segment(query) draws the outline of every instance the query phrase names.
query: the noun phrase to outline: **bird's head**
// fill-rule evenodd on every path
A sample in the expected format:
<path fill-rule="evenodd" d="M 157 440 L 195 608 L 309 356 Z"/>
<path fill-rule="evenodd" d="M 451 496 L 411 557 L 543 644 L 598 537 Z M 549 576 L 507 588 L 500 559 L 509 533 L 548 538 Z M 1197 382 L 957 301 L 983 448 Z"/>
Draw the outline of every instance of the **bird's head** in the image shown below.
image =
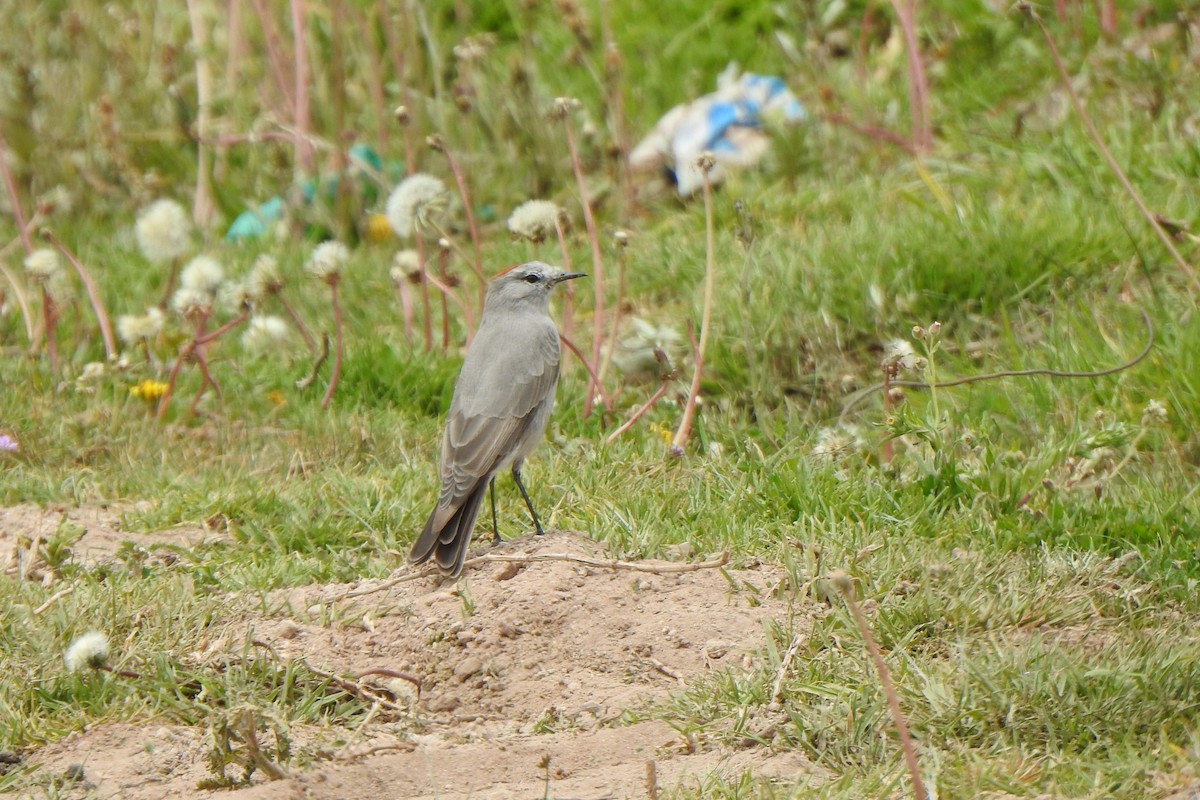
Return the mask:
<path fill-rule="evenodd" d="M 541 262 L 534 261 L 514 266 L 498 274 L 489 284 L 487 300 L 487 307 L 498 306 L 510 307 L 528 304 L 543 307 L 553 288 L 561 282 L 585 276 L 585 273 L 567 272 Z"/>

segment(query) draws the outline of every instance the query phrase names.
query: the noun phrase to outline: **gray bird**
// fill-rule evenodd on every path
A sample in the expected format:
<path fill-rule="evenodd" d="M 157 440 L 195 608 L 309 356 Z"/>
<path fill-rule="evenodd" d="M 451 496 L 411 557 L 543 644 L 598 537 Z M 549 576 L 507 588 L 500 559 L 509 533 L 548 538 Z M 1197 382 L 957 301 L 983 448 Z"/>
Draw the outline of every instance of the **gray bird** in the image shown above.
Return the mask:
<path fill-rule="evenodd" d="M 538 535 L 544 532 L 519 474 L 523 462 L 541 440 L 554 403 L 560 358 L 560 342 L 556 326 L 549 315 L 549 296 L 556 284 L 585 275 L 565 272 L 541 262 L 529 262 L 505 270 L 489 283 L 481 321 L 456 383 L 446 425 L 440 464 L 440 492 L 438 502 L 409 556 L 409 563 L 421 565 L 432 558 L 444 575 L 459 576 L 484 494 L 491 487 L 493 523 L 495 529 L 494 476 L 508 466 L 529 510 Z"/>

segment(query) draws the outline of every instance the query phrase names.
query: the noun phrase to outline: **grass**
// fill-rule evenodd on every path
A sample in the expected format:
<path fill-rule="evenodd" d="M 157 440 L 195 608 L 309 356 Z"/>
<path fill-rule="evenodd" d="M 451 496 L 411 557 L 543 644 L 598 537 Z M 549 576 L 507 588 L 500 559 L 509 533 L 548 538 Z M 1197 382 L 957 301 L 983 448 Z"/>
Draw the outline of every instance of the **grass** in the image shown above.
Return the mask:
<path fill-rule="evenodd" d="M 774 590 L 804 606 L 834 597 L 819 590 L 821 575 L 840 567 L 854 576 L 901 694 L 929 785 L 941 796 L 1147 797 L 1189 783 L 1197 747 L 1197 492 L 1200 326 L 1190 290 L 1070 114 L 1037 31 L 987 8 L 938 1 L 921 7 L 938 147 L 918 164 L 898 149 L 822 122 L 780 133 L 764 169 L 733 175 L 716 194 L 716 311 L 695 435 L 684 459 L 665 455 L 685 391 L 682 383 L 612 446 L 601 442 L 656 386 L 629 379 L 614 417 L 582 416 L 587 377 L 577 364 L 565 367 L 549 439 L 524 472 L 548 525 L 581 529 L 623 558 L 660 556 L 675 543 L 786 565 L 790 579 Z M 319 410 L 328 368 L 307 392 L 294 388 L 312 364 L 300 342 L 266 358 L 244 351 L 235 333 L 212 346 L 209 359 L 224 394 L 185 414 L 200 375 L 186 368 L 165 424 L 128 388 L 161 372 L 138 357 L 88 383 L 75 378 L 104 352 L 81 294 L 71 294 L 59 330 L 65 374 L 50 375 L 44 356 L 29 357 L 19 313 L 0 315 L 0 430 L 20 441 L 21 453 L 0 456 L 0 504 L 139 505 L 124 521 L 135 532 L 203 522 L 230 535 L 160 566 L 136 556 L 90 571 L 69 556 L 69 527 L 41 542 L 54 584 L 0 577 L 0 748 L 32 748 L 99 720 L 159 718 L 221 730 L 231 708 L 252 708 L 263 726 L 362 720 L 363 704 L 242 644 L 220 672 L 183 657 L 218 635 L 224 596 L 383 575 L 400 563 L 434 496 L 439 429 L 460 360 L 406 341 L 388 268 L 396 244 L 359 243 L 344 274 L 347 361 L 329 413 Z M 442 128 L 469 174 L 489 270 L 555 250 L 508 241 L 503 216 L 527 196 L 551 196 L 571 210 L 575 265 L 589 262 L 565 146 L 543 111 L 557 95 L 579 96 L 588 110 L 584 154 L 604 231 L 626 225 L 632 314 L 681 331 L 699 316 L 704 264 L 703 207 L 650 196 L 637 219 L 619 221 L 596 70 L 602 58 L 547 9 L 512 3 L 464 20 L 447 3 L 430 6 L 429 41 L 413 31 L 412 82 L 426 92 L 414 121 L 423 135 Z M 136 313 L 157 301 L 164 275 L 140 258 L 130 232 L 137 208 L 153 196 L 189 197 L 194 157 L 178 126 L 193 113 L 183 12 L 138 2 L 108 15 L 30 5 L 0 43 L 20 80 L 8 88 L 5 128 L 26 202 L 62 186 L 69 201 L 51 222 L 94 273 L 110 314 Z M 789 80 L 818 118 L 827 110 L 904 131 L 904 66 L 882 28 L 860 30 L 865 3 L 744 9 L 692 2 L 663 20 L 614 3 L 631 131 L 644 132 L 670 105 L 708 90 L 728 58 Z M 761 725 L 790 630 L 767 631 L 760 672 L 718 674 L 659 708 L 638 709 L 703 739 L 798 750 L 835 776 L 819 791 L 749 776 L 702 787 L 696 797 L 895 796 L 907 784 L 880 690 L 846 610 L 835 600 L 815 621 L 783 684 L 783 709 Z M 1190 130 L 1196 84 L 1185 35 L 1162 38 L 1142 56 L 1133 41 L 1174 16 L 1160 3 L 1137 29 L 1125 7 L 1123 41 L 1101 44 L 1089 18 L 1080 29 L 1051 25 L 1109 146 L 1153 210 L 1191 230 L 1200 218 L 1195 190 L 1200 154 Z M 1145 341 L 1137 308 L 1146 308 L 1157 328 L 1151 357 L 1133 369 L 1093 380 L 1009 379 L 931 393 L 915 390 L 890 414 L 874 394 L 838 422 L 848 395 L 881 380 L 882 344 L 940 320 L 939 378 L 1032 367 L 1088 371 L 1127 361 Z M 284 265 L 287 295 L 314 329 L 333 332 L 326 291 L 301 268 L 317 238 L 336 227 L 336 208 L 320 202 L 296 209 L 291 237 L 233 246 L 204 231 L 196 244 L 239 275 L 264 251 Z M 288 147 L 258 144 L 230 149 L 215 186 L 226 216 L 289 188 Z M 459 113 L 426 58 L 483 29 L 497 34 L 493 52 L 477 67 L 472 111 Z M 121 645 L 112 665 L 137 664 L 138 692 L 108 674 L 66 675 L 60 654 L 72 637 L 95 627 Z M 265 123 L 254 91 L 223 94 L 219 114 L 237 131 Z M 112 140 L 80 116 L 122 86 Z M 330 83 L 316 80 L 314 128 L 330 140 Z M 184 336 L 174 323 L 154 345 L 159 362 L 170 360 Z M 863 72 L 828 43 L 866 41 Z M 351 96 L 355 130 L 376 130 L 369 103 Z M 812 46 L 801 64 L 776 43 L 776 30 Z M 748 249 L 737 241 L 737 202 L 751 217 L 756 237 Z M 321 65 L 330 57 L 328 28 L 316 24 L 311 45 Z M 520 503 L 504 498 L 502 530 L 523 526 Z M 75 590 L 42 616 L 33 610 L 66 584 Z M 349 190 L 365 209 L 382 200 L 370 187 Z M 1176 246 L 1194 263 L 1195 239 L 1186 232 Z M 579 324 L 590 326 L 588 291 L 580 292 Z M 403 161 L 398 131 L 384 159 Z M 443 170 L 436 154 L 422 153 L 422 169 Z M 77 15 L 79 29 L 54 24 L 60 14 Z M 358 53 L 351 76 L 368 72 Z"/>

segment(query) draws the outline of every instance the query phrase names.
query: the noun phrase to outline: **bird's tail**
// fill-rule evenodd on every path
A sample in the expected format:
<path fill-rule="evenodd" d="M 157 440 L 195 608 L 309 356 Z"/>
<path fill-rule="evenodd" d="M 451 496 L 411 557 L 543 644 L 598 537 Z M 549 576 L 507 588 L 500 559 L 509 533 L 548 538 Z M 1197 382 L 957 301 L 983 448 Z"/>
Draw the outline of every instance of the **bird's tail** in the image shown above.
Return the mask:
<path fill-rule="evenodd" d="M 413 547 L 408 560 L 414 565 L 425 563 L 432 557 L 441 572 L 447 576 L 456 577 L 461 573 L 466 554 L 480 506 L 490 481 L 484 480 L 475 488 L 458 509 L 440 529 L 434 529 L 437 513 L 435 509 Z"/>

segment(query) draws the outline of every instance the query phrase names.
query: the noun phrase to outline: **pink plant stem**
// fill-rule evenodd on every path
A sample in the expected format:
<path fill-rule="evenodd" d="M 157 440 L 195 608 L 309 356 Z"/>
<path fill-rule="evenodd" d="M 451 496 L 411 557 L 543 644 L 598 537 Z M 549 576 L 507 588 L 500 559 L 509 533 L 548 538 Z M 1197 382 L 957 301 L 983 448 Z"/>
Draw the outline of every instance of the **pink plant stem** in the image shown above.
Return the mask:
<path fill-rule="evenodd" d="M 297 329 L 310 351 L 315 354 L 318 350 L 316 342 L 312 335 L 294 308 L 280 292 L 274 293 L 280 304 L 288 315 Z"/>
<path fill-rule="evenodd" d="M 445 156 L 462 200 L 472 242 L 473 254 L 472 268 L 478 280 L 478 307 L 482 311 L 486 294 L 488 281 L 482 267 L 482 260 L 479 234 L 464 173 L 448 147 L 441 143 L 441 150 Z"/>
<path fill-rule="evenodd" d="M 397 287 L 400 297 L 404 322 L 405 334 L 409 344 L 412 344 L 415 337 L 414 320 L 414 311 L 412 294 L 410 284 L 406 276 L 397 282 Z"/>
<path fill-rule="evenodd" d="M 899 736 L 902 750 L 916 800 L 930 800 L 922 781 L 913 741 L 888 669 L 864 615 L 855 598 L 852 585 L 844 594 L 860 633 L 863 637 L 884 691 L 891 717 Z"/>
<path fill-rule="evenodd" d="M 442 291 L 441 296 L 442 326 L 442 345 L 443 355 L 448 354 L 450 335 L 450 319 L 448 302 L 446 293 Z M 445 283 L 447 279 L 447 265 L 450 255 L 450 251 L 444 248 L 439 248 L 439 278 L 442 283 Z"/>
<path fill-rule="evenodd" d="M 900 22 L 908 57 L 909 90 L 913 130 L 911 134 L 915 150 L 926 151 L 932 148 L 932 135 L 930 127 L 927 83 L 916 28 L 916 0 L 891 0 Z"/>
<path fill-rule="evenodd" d="M 879 141 L 884 141 L 901 148 L 911 155 L 917 155 L 917 150 L 911 142 L 898 134 L 888 130 L 874 126 L 861 124 L 855 122 L 844 115 L 836 113 L 826 115 L 825 120 L 830 123 L 847 127 L 864 136 Z"/>
<path fill-rule="evenodd" d="M 111 323 L 107 314 L 95 283 L 88 271 L 72 251 L 49 229 L 43 229 L 42 236 L 46 239 L 67 258 L 74 268 L 84 286 L 94 313 L 99 325 L 106 353 L 107 360 L 111 361 L 115 359 L 117 354 L 115 340 Z"/>
<path fill-rule="evenodd" d="M 333 365 L 329 384 L 321 404 L 322 409 L 327 409 L 329 405 L 340 378 L 344 347 L 343 332 L 343 320 L 341 306 L 338 293 L 338 284 L 340 276 L 334 275 L 329 282 L 331 290 L 331 301 L 333 310 L 335 331 L 335 348 Z"/>
<path fill-rule="evenodd" d="M 203 346 L 209 344 L 243 323 L 249 318 L 250 313 L 249 309 L 243 309 L 237 316 L 224 324 L 216 330 L 201 337 L 196 340 L 197 345 Z"/>
<path fill-rule="evenodd" d="M 0 250 L 0 272 L 9 283 L 21 311 L 28 342 L 33 346 L 37 336 L 34 323 L 33 312 L 18 280 L 5 264 L 3 259 L 23 241 L 19 235 Z M 34 219 L 27 223 L 25 231 L 29 231 L 36 223 L 40 225 L 40 216 L 35 214 Z"/>
<path fill-rule="evenodd" d="M 580 198 L 588 236 L 591 246 L 593 266 L 592 280 L 594 289 L 593 340 L 589 370 L 593 383 L 589 385 L 585 400 L 584 417 L 590 415 L 594 396 L 597 392 L 604 398 L 603 390 L 599 382 L 599 378 L 592 369 L 590 365 L 599 364 L 603 339 L 604 303 L 603 264 L 597 230 L 573 132 L 568 115 L 564 114 L 562 120 Z M 606 406 L 606 410 L 612 409 Z"/>
<path fill-rule="evenodd" d="M 606 444 L 611 444 L 624 433 L 628 430 L 651 408 L 663 397 L 669 387 L 670 381 L 665 379 L 660 386 L 647 402 L 635 411 L 632 416 L 606 439 Z"/>
<path fill-rule="evenodd" d="M 209 53 L 209 35 L 208 26 L 201 4 L 204 0 L 187 0 L 195 62 L 197 109 L 195 128 L 200 140 L 211 137 L 212 117 L 212 100 L 214 93 L 213 79 Z M 202 229 L 207 228 L 213 219 L 216 210 L 212 187 L 212 149 L 201 141 L 197 145 L 197 172 L 192 211 L 194 222 Z"/>
<path fill-rule="evenodd" d="M 56 333 L 57 317 L 56 305 L 48 290 L 43 286 L 42 291 L 42 308 L 48 358 L 52 375 L 57 378 L 59 374 L 59 362 Z"/>
<path fill-rule="evenodd" d="M 618 245 L 618 284 L 616 300 L 614 305 L 613 320 L 607 348 L 598 373 L 599 378 L 602 382 L 606 377 L 616 351 L 622 319 L 622 311 L 626 290 L 626 264 L 625 245 Z"/>
<path fill-rule="evenodd" d="M 369 11 L 355 16 L 354 23 L 358 30 L 371 32 L 367 37 L 368 42 L 366 54 L 368 69 L 367 81 L 368 89 L 376 119 L 376 149 L 381 153 L 387 152 L 388 140 L 389 114 L 386 108 L 386 96 L 384 86 L 383 56 L 379 49 L 377 39 L 373 32 L 377 27 L 369 24 L 370 16 Z M 386 24 L 386 18 L 380 20 L 380 24 Z"/>
<path fill-rule="evenodd" d="M 427 274 L 427 278 L 430 284 L 434 286 L 441 294 L 444 300 L 447 298 L 456 305 L 463 314 L 468 329 L 467 344 L 469 345 L 473 338 L 474 321 L 472 313 L 466 304 L 459 298 L 457 294 L 452 288 L 435 277 L 431 274 Z"/>
<path fill-rule="evenodd" d="M 250 0 L 261 25 L 271 73 L 284 105 L 289 110 L 294 108 L 294 102 L 292 98 L 292 90 L 286 68 L 287 58 L 283 51 L 282 40 L 261 0 Z M 287 138 L 292 141 L 295 137 L 289 134 Z"/>
<path fill-rule="evenodd" d="M 165 415 L 175 388 L 179 372 L 185 359 L 189 357 L 193 344 L 189 343 L 177 356 L 168 377 L 167 388 L 160 399 L 156 414 L 156 419 L 161 420 Z"/>
<path fill-rule="evenodd" d="M 431 303 L 429 289 L 429 277 L 426 261 L 426 247 L 423 239 L 418 236 L 416 241 L 418 256 L 418 264 L 423 317 L 423 329 L 426 352 L 432 352 L 433 346 L 433 339 L 431 313 Z"/>
<path fill-rule="evenodd" d="M 27 225 L 16 183 L 8 163 L 8 147 L 3 132 L 4 127 L 0 126 L 0 175 L 3 179 L 10 202 L 11 211 L 23 246 L 27 255 L 31 255 L 34 249 L 30 231 Z"/>
<path fill-rule="evenodd" d="M 162 396 L 156 414 L 156 419 L 160 420 L 164 417 L 174 391 L 179 373 L 185 360 L 196 360 L 199 352 L 198 340 L 203 337 L 211 311 L 202 314 L 202 315 L 194 321 L 193 339 L 181 348 L 172 367 L 169 377 L 167 387 Z M 207 383 L 203 383 L 201 389 L 201 395 Z"/>
<path fill-rule="evenodd" d="M 574 343 L 571 339 L 567 337 L 560 332 L 560 341 L 566 347 L 578 358 L 590 376 L 592 383 L 589 384 L 589 390 L 593 384 L 598 387 L 600 386 L 597 376 L 593 368 L 588 359 Z M 606 409 L 610 409 L 612 401 L 605 396 L 600 388 L 602 403 Z"/>
<path fill-rule="evenodd" d="M 628 158 L 630 149 L 625 114 L 623 95 L 621 90 L 622 58 L 613 33 L 609 0 L 600 0 L 599 5 L 602 46 L 602 56 L 604 60 L 604 82 L 618 158 L 618 174 L 624 195 L 621 219 L 626 222 L 636 211 L 636 195 Z M 602 369 L 599 377 L 604 378 Z"/>
<path fill-rule="evenodd" d="M 1147 206 L 1108 148 L 1075 90 L 1055 43 L 1044 23 L 1028 3 L 1021 3 L 1018 7 L 1032 18 L 1042 32 L 1062 81 L 1075 109 L 1100 153 L 1125 190 L 1185 276 L 1190 280 L 1195 290 L 1200 293 L 1200 282 L 1192 266 L 1184 259 L 1154 215 Z"/>
<path fill-rule="evenodd" d="M 574 318 L 575 290 L 572 282 L 567 280 L 565 288 L 566 301 L 564 305 L 562 329 L 564 334 L 568 337 L 574 337 Z M 556 214 L 555 223 L 557 235 L 560 246 L 564 271 L 573 272 L 571 258 L 567 247 L 565 233 L 560 219 Z"/>
<path fill-rule="evenodd" d="M 295 91 L 294 96 L 294 125 L 296 133 L 295 150 L 296 163 L 303 175 L 310 177 L 315 174 L 315 163 L 313 147 L 309 134 L 311 127 L 311 113 L 310 109 L 308 63 L 306 39 L 305 0 L 289 0 L 291 14 L 293 43 Z"/>
<path fill-rule="evenodd" d="M 405 44 L 399 40 L 396 27 L 391 23 L 388 0 L 378 0 L 377 7 L 379 11 L 380 23 L 383 27 L 388 51 L 392 54 L 395 83 L 400 88 L 402 104 L 409 110 L 410 120 L 404 126 L 404 141 L 406 174 L 413 174 L 416 169 L 416 151 L 413 128 L 416 111 L 411 102 L 411 95 L 406 80 Z"/>
<path fill-rule="evenodd" d="M 692 345 L 695 363 L 693 377 L 682 418 L 672 443 L 672 453 L 682 455 L 690 436 L 700 390 L 707 339 L 710 331 L 715 271 L 715 226 L 710 175 L 711 163 L 707 167 L 702 165 L 706 232 L 706 261 L 701 329 L 697 344 L 690 320 L 688 326 L 689 339 Z"/>

